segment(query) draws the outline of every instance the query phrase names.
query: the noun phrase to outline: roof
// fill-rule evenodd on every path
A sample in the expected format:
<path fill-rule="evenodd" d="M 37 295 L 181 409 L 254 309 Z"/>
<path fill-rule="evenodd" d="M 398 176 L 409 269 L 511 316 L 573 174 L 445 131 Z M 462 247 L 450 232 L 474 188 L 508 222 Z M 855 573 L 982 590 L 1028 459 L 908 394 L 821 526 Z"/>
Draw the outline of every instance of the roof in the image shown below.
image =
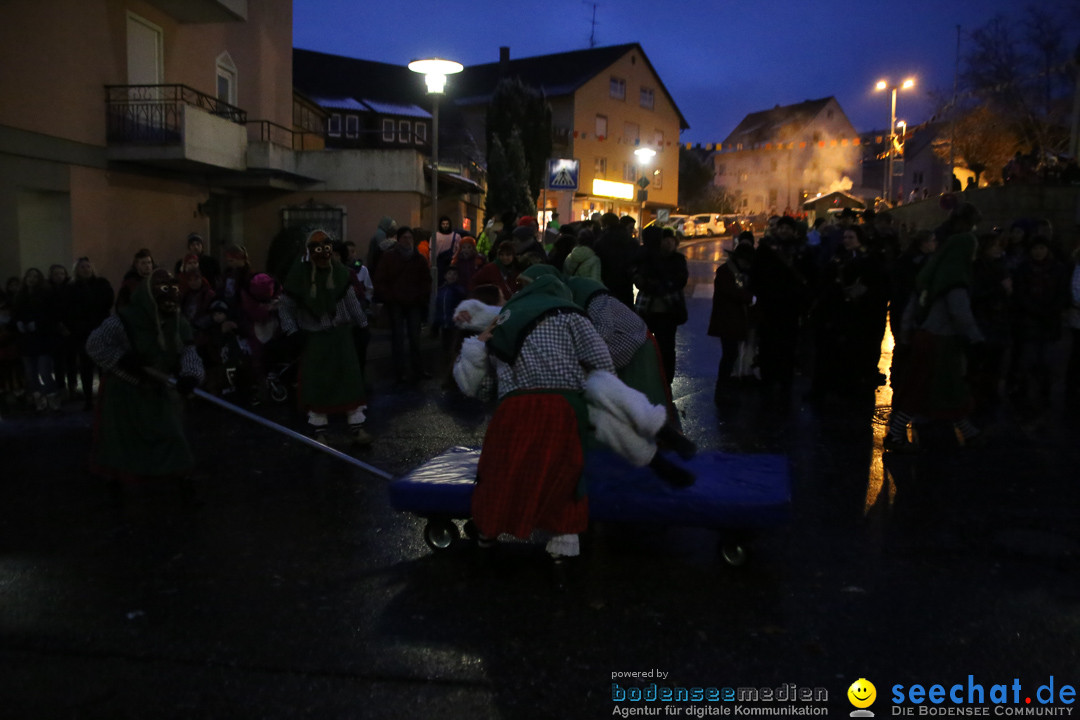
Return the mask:
<path fill-rule="evenodd" d="M 557 97 L 571 94 L 630 52 L 637 52 L 657 79 L 657 83 L 676 111 L 682 130 L 690 127 L 639 44 L 626 44 L 509 60 L 505 67 L 499 62 L 466 67 L 462 73 L 452 76 L 447 86 L 447 96 L 463 106 L 489 102 L 500 79 L 505 75 L 519 78 L 526 84 L 541 89 L 547 97 Z M 386 103 L 404 106 L 425 107 L 428 103 L 423 83 L 417 75 L 403 66 L 293 48 L 293 83 L 301 92 L 314 98 L 353 98 L 373 107 L 373 103 Z"/>
<path fill-rule="evenodd" d="M 758 143 L 785 141 L 795 136 L 802 128 L 816 117 L 834 97 L 830 96 L 815 100 L 807 100 L 801 103 L 785 106 L 777 106 L 769 110 L 760 111 L 747 115 L 723 142 L 724 145 L 741 143 L 746 148 Z"/>
<path fill-rule="evenodd" d="M 293 48 L 293 83 L 303 93 L 313 98 L 349 98 L 395 104 L 403 106 L 421 106 L 426 105 L 424 84 L 417 74 L 402 66 Z"/>
<path fill-rule="evenodd" d="M 811 198 L 803 203 L 803 208 L 807 209 L 817 204 L 825 202 L 831 204 L 834 200 L 847 201 L 843 206 L 864 208 L 866 205 L 865 201 L 858 197 L 842 191 L 834 191 L 817 197 Z"/>
<path fill-rule="evenodd" d="M 621 45 L 609 46 L 523 58 L 511 59 L 504 65 L 500 62 L 466 67 L 460 76 L 454 78 L 453 94 L 463 104 L 476 104 L 489 102 L 500 79 L 504 76 L 520 78 L 523 83 L 541 89 L 548 98 L 570 95 L 630 52 L 637 52 L 655 77 L 659 86 L 674 108 L 682 129 L 687 129 L 689 125 L 639 43 L 630 43 Z"/>

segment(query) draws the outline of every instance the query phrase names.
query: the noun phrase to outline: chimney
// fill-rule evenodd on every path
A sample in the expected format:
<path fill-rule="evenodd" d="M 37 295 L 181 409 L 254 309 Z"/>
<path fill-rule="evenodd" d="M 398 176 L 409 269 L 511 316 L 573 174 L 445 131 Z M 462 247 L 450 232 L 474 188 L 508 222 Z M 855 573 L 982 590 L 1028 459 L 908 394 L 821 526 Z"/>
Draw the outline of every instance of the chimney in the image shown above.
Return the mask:
<path fill-rule="evenodd" d="M 500 46 L 499 51 L 499 60 L 501 73 L 505 74 L 510 58 L 510 50 L 509 46 Z"/>

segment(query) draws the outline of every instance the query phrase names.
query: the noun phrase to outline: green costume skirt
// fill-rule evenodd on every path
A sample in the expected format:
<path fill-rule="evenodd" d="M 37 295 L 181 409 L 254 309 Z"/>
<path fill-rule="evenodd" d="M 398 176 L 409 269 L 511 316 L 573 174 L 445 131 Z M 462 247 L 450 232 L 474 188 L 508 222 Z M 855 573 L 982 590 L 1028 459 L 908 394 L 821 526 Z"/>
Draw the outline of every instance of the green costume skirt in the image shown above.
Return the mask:
<path fill-rule="evenodd" d="M 352 326 L 345 325 L 308 334 L 300 365 L 299 402 L 302 409 L 324 413 L 347 412 L 366 403 L 366 393 L 364 381 L 352 336 Z"/>
<path fill-rule="evenodd" d="M 132 385 L 110 376 L 105 382 L 95 426 L 95 439 L 92 457 L 93 469 L 98 473 L 117 478 L 133 480 L 145 477 L 179 476 L 189 473 L 196 463 L 183 431 L 182 400 L 175 390 L 158 385 L 148 387 Z"/>

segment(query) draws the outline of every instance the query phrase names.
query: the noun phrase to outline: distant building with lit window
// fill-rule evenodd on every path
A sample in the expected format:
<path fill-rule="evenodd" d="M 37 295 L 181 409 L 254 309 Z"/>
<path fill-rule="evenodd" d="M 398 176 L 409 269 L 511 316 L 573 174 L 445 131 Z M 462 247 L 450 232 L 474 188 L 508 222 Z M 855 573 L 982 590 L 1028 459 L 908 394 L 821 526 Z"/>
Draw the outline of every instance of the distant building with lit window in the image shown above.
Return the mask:
<path fill-rule="evenodd" d="M 849 191 L 862 185 L 862 150 L 860 137 L 833 96 L 748 114 L 713 153 L 714 184 L 736 195 L 740 214 L 764 214 L 799 213 L 804 202 L 818 195 L 836 191 Z"/>

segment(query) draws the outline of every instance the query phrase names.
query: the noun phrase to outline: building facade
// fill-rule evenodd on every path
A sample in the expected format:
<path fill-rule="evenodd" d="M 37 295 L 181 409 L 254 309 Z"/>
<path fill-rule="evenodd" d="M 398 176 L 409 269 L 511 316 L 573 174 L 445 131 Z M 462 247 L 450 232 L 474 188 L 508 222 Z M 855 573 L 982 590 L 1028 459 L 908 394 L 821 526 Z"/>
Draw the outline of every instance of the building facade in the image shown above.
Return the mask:
<path fill-rule="evenodd" d="M 9 275 L 55 263 L 70 266 L 74 257 L 90 256 L 103 274 L 115 280 L 127 269 L 137 248 L 149 247 L 160 264 L 169 265 L 184 253 L 187 233 L 201 232 L 216 253 L 228 242 L 246 242 L 262 231 L 247 221 L 252 208 L 317 180 L 295 169 L 302 149 L 320 147 L 321 113 L 293 96 L 290 65 L 292 0 L 195 0 L 179 3 L 162 0 L 59 0 L 48 3 L 14 0 L 5 4 L 0 36 L 5 71 L 0 77 L 0 272 Z M 26 52 L 26 37 L 34 37 L 34 53 Z"/>
<path fill-rule="evenodd" d="M 658 209 L 675 209 L 678 197 L 678 152 L 680 132 L 689 126 L 640 45 L 636 43 L 511 60 L 509 47 L 500 48 L 500 62 L 465 68 L 455 102 L 462 111 L 471 137 L 485 138 L 486 108 L 501 77 L 517 77 L 526 85 L 541 90 L 552 108 L 553 157 L 578 161 L 577 190 L 546 190 L 537 200 L 543 222 L 557 209 L 563 223 L 587 218 L 594 213 L 612 212 L 638 218 L 644 210 L 646 223 Z M 644 162 L 635 150 L 650 149 L 654 154 Z M 638 194 L 645 179 L 645 195 Z"/>
<path fill-rule="evenodd" d="M 714 184 L 737 195 L 740 214 L 797 214 L 807 200 L 835 191 L 849 191 L 862 185 L 862 154 L 860 138 L 834 96 L 787 106 L 781 106 L 747 115 L 713 154 Z"/>

